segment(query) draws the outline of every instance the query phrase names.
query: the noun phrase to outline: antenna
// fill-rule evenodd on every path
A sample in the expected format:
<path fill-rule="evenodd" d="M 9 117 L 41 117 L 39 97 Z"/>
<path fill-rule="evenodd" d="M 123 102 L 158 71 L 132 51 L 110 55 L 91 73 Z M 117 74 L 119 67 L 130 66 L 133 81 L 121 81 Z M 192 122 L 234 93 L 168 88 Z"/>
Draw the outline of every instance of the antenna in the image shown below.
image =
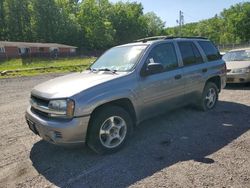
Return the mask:
<path fill-rule="evenodd" d="M 176 20 L 177 24 L 179 24 L 179 36 L 181 36 L 181 31 L 182 27 L 184 24 L 184 16 L 182 11 L 180 9 L 179 14 L 179 20 Z"/>

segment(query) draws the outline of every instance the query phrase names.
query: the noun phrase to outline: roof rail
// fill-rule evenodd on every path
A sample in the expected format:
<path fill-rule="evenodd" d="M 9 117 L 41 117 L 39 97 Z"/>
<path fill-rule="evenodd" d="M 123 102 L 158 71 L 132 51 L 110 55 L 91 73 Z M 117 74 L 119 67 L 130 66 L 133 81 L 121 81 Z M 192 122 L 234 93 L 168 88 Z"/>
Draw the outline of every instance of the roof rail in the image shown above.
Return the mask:
<path fill-rule="evenodd" d="M 148 37 L 136 40 L 134 41 L 137 42 L 141 42 L 146 43 L 144 42 L 155 40 L 164 39 L 168 36 L 154 36 L 152 37 Z"/>
<path fill-rule="evenodd" d="M 209 38 L 198 36 L 189 37 L 179 36 L 154 36 L 152 37 L 148 37 L 136 40 L 134 41 L 137 42 L 141 42 L 146 43 L 148 41 L 157 40 L 164 39 L 162 40 L 169 39 L 176 39 L 180 38 L 187 39 L 205 39 L 205 40 Z"/>
<path fill-rule="evenodd" d="M 189 39 L 207 39 L 209 38 L 198 36 L 187 37 L 183 36 L 169 36 L 164 39 L 171 39 L 182 38 L 186 39 L 184 38 Z"/>

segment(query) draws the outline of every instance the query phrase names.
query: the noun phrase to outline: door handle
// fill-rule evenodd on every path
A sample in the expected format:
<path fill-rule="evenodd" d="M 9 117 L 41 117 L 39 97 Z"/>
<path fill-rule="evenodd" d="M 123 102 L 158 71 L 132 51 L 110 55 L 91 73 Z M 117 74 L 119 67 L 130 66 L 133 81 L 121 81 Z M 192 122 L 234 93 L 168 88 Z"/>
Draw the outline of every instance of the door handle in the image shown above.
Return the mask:
<path fill-rule="evenodd" d="M 205 73 L 209 70 L 206 68 L 205 68 L 201 70 L 203 71 L 201 72 Z"/>
<path fill-rule="evenodd" d="M 174 77 L 176 80 L 181 79 L 182 76 L 181 75 L 177 75 Z"/>

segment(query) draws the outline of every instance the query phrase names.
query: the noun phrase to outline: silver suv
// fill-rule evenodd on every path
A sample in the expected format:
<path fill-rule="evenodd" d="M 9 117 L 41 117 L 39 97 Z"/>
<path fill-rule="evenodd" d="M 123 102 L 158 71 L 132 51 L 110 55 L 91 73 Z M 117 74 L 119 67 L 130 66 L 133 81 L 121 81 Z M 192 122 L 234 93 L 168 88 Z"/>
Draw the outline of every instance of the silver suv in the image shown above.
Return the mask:
<path fill-rule="evenodd" d="M 26 115 L 26 119 L 30 129 L 45 140 L 55 144 L 63 145 L 85 143 L 96 152 L 101 153 L 114 152 L 122 147 L 133 131 L 134 126 L 138 125 L 142 121 L 164 112 L 167 110 L 192 103 L 197 105 L 201 109 L 205 111 L 214 108 L 218 99 L 218 94 L 225 85 L 226 73 L 226 67 L 216 47 L 207 38 L 193 37 L 180 38 L 178 37 L 152 37 L 139 40 L 136 42 L 111 48 L 93 63 L 88 70 L 59 77 L 36 86 L 31 93 L 30 105 L 27 110 Z"/>

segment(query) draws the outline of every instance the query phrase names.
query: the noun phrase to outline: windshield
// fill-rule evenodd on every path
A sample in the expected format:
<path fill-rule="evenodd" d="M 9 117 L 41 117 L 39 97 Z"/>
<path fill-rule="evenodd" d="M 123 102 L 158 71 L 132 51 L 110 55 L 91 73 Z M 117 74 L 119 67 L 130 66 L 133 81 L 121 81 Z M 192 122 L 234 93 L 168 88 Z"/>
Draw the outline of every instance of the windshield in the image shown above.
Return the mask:
<path fill-rule="evenodd" d="M 106 70 L 119 71 L 124 72 L 131 71 L 137 62 L 140 56 L 147 46 L 148 45 L 138 45 L 136 46 L 128 46 L 116 47 L 112 48 L 106 52 L 99 58 L 96 61 L 90 68 L 92 70 Z"/>
<path fill-rule="evenodd" d="M 227 53 L 223 56 L 223 60 L 228 61 L 250 61 L 250 50 L 241 50 L 237 51 L 232 51 Z"/>

